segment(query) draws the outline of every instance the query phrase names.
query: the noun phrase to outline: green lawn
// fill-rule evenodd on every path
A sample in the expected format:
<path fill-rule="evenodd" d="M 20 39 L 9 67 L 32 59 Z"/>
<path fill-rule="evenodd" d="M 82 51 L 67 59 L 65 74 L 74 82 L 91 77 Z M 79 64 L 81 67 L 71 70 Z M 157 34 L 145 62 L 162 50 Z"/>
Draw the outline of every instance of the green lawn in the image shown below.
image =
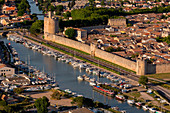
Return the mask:
<path fill-rule="evenodd" d="M 134 97 L 139 98 L 141 96 L 140 92 L 134 91 L 136 92 L 130 92 L 129 94 Z"/>
<path fill-rule="evenodd" d="M 150 77 L 162 80 L 167 81 L 170 81 L 170 77 L 170 73 L 162 73 L 158 74 L 154 74 L 148 75 L 146 76 Z M 169 80 L 168 80 L 168 79 L 169 79 Z"/>

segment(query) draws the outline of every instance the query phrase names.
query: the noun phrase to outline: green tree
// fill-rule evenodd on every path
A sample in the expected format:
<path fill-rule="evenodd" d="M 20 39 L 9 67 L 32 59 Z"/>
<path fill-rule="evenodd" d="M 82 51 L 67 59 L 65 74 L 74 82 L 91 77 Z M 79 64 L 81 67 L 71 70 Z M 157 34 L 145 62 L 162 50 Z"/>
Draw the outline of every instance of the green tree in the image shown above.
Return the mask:
<path fill-rule="evenodd" d="M 65 35 L 72 39 L 76 39 L 75 38 L 76 33 L 74 29 L 70 28 L 69 28 L 65 31 Z"/>
<path fill-rule="evenodd" d="M 94 0 L 89 0 L 90 5 L 94 5 Z"/>
<path fill-rule="evenodd" d="M 7 106 L 7 105 L 6 101 L 2 101 L 4 100 L 0 101 L 0 106 Z"/>
<path fill-rule="evenodd" d="M 138 82 L 143 85 L 146 85 L 148 82 L 148 78 L 145 76 L 140 76 L 139 81 Z"/>
<path fill-rule="evenodd" d="M 102 6 L 105 6 L 105 4 L 104 0 L 102 0 L 101 3 Z"/>
<path fill-rule="evenodd" d="M 62 93 L 60 91 L 56 90 L 56 92 L 55 90 L 51 96 L 53 99 L 57 99 L 57 100 L 61 99 Z"/>
<path fill-rule="evenodd" d="M 82 97 L 77 97 L 73 99 L 72 103 L 77 103 L 78 107 L 83 107 L 81 106 L 89 107 L 93 107 L 94 105 L 93 100 L 88 98 Z"/>
<path fill-rule="evenodd" d="M 33 23 L 30 29 L 30 32 L 33 34 L 38 34 L 42 32 L 44 25 L 43 21 L 41 20 L 35 20 L 37 21 Z"/>
<path fill-rule="evenodd" d="M 20 94 L 25 90 L 22 88 L 14 88 L 14 90 L 13 91 L 18 94 Z"/>
<path fill-rule="evenodd" d="M 114 48 L 113 47 L 109 47 L 105 50 L 108 52 L 113 52 L 114 50 Z"/>
<path fill-rule="evenodd" d="M 35 107 L 36 105 L 37 111 L 39 113 L 48 113 L 48 109 L 47 108 L 50 104 L 48 98 L 44 96 L 42 98 L 38 98 L 35 102 Z"/>
<path fill-rule="evenodd" d="M 17 14 L 17 16 L 23 16 L 24 12 L 24 10 L 19 10 Z"/>
<path fill-rule="evenodd" d="M 65 13 L 63 13 L 64 18 L 67 19 L 70 17 L 71 17 L 71 13 L 68 11 Z"/>

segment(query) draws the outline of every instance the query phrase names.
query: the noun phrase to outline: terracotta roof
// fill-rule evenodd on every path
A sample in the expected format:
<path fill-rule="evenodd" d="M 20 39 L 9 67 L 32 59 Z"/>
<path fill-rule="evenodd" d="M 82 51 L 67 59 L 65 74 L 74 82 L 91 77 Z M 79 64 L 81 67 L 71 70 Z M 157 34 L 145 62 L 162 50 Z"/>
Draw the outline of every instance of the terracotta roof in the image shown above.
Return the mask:
<path fill-rule="evenodd" d="M 10 16 L 4 15 L 0 15 L 0 17 L 8 17 Z"/>
<path fill-rule="evenodd" d="M 6 10 L 15 10 L 15 7 L 7 7 Z"/>
<path fill-rule="evenodd" d="M 6 67 L 6 65 L 4 64 L 0 64 L 0 69 L 4 67 Z"/>

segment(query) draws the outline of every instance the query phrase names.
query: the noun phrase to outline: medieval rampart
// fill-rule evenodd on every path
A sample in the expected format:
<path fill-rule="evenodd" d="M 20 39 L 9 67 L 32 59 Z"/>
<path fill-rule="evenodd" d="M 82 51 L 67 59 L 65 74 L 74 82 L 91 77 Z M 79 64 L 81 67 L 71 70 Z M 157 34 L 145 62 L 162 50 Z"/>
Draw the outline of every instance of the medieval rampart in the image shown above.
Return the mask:
<path fill-rule="evenodd" d="M 109 53 L 105 51 L 99 49 L 95 49 L 95 56 L 106 60 L 119 65 L 121 66 L 137 72 L 137 75 L 149 74 L 160 73 L 170 73 L 170 64 L 148 64 L 144 65 L 144 63 L 141 59 L 141 61 L 138 61 L 142 63 L 138 63 L 138 65 L 137 66 L 137 62 L 132 61 L 119 56 L 114 54 Z M 61 37 L 63 36 L 51 35 L 45 34 L 46 39 L 61 44 L 74 48 L 78 49 L 87 53 L 91 54 L 93 50 L 92 49 L 90 45 L 84 44 L 80 42 L 76 41 L 67 38 Z"/>
<path fill-rule="evenodd" d="M 96 29 L 106 29 L 104 28 L 108 27 L 108 25 L 102 25 L 98 26 L 93 26 L 85 27 L 81 27 L 81 29 L 83 29 L 87 30 L 88 34 L 91 30 Z"/>
<path fill-rule="evenodd" d="M 119 65 L 125 67 L 134 71 L 136 71 L 136 62 L 132 61 L 129 60 L 119 56 L 109 53 L 99 49 L 96 49 L 95 52 L 95 56 L 106 60 Z M 81 43 L 82 42 L 79 42 L 72 40 L 59 36 L 53 35 L 53 39 L 51 36 L 51 40 L 58 43 L 63 44 L 67 46 L 69 46 L 73 48 L 75 48 L 88 53 L 90 54 L 91 53 L 91 49 L 89 45 Z"/>
<path fill-rule="evenodd" d="M 146 69 L 146 74 L 150 74 L 161 73 L 170 73 L 170 63 L 166 64 L 147 64 Z"/>

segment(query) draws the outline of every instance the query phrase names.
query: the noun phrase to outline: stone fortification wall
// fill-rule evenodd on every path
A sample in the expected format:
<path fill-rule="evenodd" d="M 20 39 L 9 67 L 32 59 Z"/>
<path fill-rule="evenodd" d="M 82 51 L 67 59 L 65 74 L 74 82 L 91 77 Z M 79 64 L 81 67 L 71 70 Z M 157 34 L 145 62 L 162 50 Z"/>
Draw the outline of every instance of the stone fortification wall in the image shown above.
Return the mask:
<path fill-rule="evenodd" d="M 126 59 L 117 55 L 112 54 L 102 50 L 98 49 L 96 49 L 95 56 L 97 56 L 98 57 L 106 60 L 114 63 L 124 67 L 130 69 L 134 71 L 136 71 L 136 62 Z"/>
<path fill-rule="evenodd" d="M 113 26 L 126 26 L 126 19 L 108 19 L 108 25 Z"/>
<path fill-rule="evenodd" d="M 95 51 L 95 56 L 106 60 L 119 65 L 125 67 L 129 69 L 137 72 L 137 75 L 151 74 L 160 73 L 170 73 L 170 64 L 148 64 L 146 63 L 145 65 L 144 61 L 141 60 L 141 62 L 139 59 L 138 63 L 124 58 L 114 54 L 109 53 L 105 51 L 98 49 L 93 50 L 92 46 L 76 41 L 66 38 L 65 38 L 61 36 L 53 35 L 51 35 L 47 33 L 46 32 L 45 36 L 47 40 L 53 41 L 70 47 L 75 48 L 90 54 L 94 51 Z"/>
<path fill-rule="evenodd" d="M 90 54 L 90 46 L 85 44 L 80 43 L 82 42 L 75 41 L 70 39 L 55 35 L 54 34 L 51 40 L 58 43 L 68 46 L 73 47 L 71 48 L 75 48 L 88 53 Z"/>
<path fill-rule="evenodd" d="M 136 62 L 132 61 L 129 60 L 119 56 L 109 53 L 99 49 L 95 49 L 95 56 L 106 60 L 117 64 L 121 66 L 125 67 L 134 71 L 136 71 Z M 91 54 L 91 50 L 90 46 L 76 41 L 72 40 L 59 36 L 53 35 L 50 40 L 55 42 L 69 46 L 80 50 L 88 53 Z"/>
<path fill-rule="evenodd" d="M 168 64 L 147 64 L 146 70 L 146 74 L 150 74 L 161 73 L 170 73 L 170 63 Z"/>
<path fill-rule="evenodd" d="M 102 25 L 98 26 L 93 26 L 85 27 L 81 27 L 81 29 L 87 30 L 87 33 L 90 33 L 91 30 L 96 29 L 106 29 L 104 28 L 108 27 L 108 25 Z"/>
<path fill-rule="evenodd" d="M 157 64 L 156 67 L 156 73 L 170 73 L 170 63 L 166 64 Z"/>

